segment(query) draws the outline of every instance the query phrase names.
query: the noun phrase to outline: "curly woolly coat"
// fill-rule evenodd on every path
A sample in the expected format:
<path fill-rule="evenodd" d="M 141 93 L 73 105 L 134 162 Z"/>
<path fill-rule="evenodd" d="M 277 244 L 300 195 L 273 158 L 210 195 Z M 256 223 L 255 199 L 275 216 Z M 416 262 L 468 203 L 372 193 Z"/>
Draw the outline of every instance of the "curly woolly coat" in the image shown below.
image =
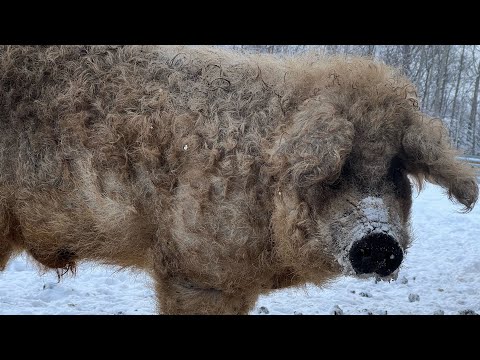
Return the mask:
<path fill-rule="evenodd" d="M 330 238 L 329 220 L 339 212 L 336 200 L 354 188 L 364 193 L 378 189 L 393 194 L 386 174 L 393 158 L 402 163 L 401 171 L 422 183 L 424 178 L 443 186 L 451 197 L 470 209 L 477 199 L 478 189 L 471 169 L 457 161 L 441 123 L 420 114 L 413 85 L 393 69 L 365 58 L 325 58 L 312 55 L 290 58 L 232 53 L 211 48 L 124 46 L 6 46 L 0 48 L 0 268 L 4 267 L 12 254 L 25 250 L 46 268 L 72 270 L 78 261 L 86 260 L 147 270 L 155 277 L 161 313 L 246 313 L 254 304 L 258 295 L 276 288 L 313 282 L 320 284 L 342 273 L 339 264 L 318 245 Z M 398 201 L 402 224 L 407 226 L 411 201 L 408 194 Z"/>

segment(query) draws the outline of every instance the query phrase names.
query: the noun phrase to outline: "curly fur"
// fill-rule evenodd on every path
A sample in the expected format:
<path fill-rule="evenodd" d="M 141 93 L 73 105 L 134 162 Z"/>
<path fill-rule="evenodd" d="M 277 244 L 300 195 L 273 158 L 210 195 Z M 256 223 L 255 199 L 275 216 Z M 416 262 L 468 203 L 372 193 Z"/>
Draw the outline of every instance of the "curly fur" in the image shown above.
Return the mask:
<path fill-rule="evenodd" d="M 471 210 L 479 193 L 471 168 L 457 161 L 441 124 L 419 113 L 414 87 L 393 69 L 364 58 L 321 57 L 313 54 L 293 58 L 256 55 L 242 55 L 212 48 L 127 46 L 3 46 L 0 51 L 0 268 L 4 268 L 11 255 L 25 250 L 46 268 L 69 270 L 81 259 L 150 271 L 156 280 L 160 311 L 167 313 L 245 313 L 253 306 L 258 295 L 276 288 L 303 284 L 308 281 L 321 284 L 341 273 L 331 253 L 326 253 L 323 245 L 332 239 L 332 219 L 342 213 L 339 199 L 379 190 L 387 197 L 395 192 L 386 177 L 392 158 L 400 158 L 409 174 L 421 183 L 423 178 L 443 186 L 453 198 Z M 401 214 L 402 224 L 407 227 L 411 200 L 391 200 L 392 208 Z"/>

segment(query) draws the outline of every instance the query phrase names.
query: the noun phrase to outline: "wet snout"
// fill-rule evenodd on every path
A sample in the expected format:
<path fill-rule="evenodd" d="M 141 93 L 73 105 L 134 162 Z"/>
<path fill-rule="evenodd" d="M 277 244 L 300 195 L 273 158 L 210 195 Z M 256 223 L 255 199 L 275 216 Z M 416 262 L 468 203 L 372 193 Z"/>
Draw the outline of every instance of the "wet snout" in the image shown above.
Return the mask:
<path fill-rule="evenodd" d="M 387 276 L 394 272 L 401 264 L 403 257 L 403 252 L 397 241 L 390 235 L 382 233 L 374 233 L 366 236 L 355 242 L 352 246 L 349 252 L 349 259 L 353 268 L 357 274 L 366 274 L 375 273 L 381 276 Z"/>

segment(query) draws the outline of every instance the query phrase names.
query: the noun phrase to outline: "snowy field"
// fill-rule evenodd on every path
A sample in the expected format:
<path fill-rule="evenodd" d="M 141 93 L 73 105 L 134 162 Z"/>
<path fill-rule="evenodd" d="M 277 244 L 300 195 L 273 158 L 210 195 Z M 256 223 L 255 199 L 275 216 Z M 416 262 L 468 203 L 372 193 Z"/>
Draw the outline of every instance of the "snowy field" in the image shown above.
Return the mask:
<path fill-rule="evenodd" d="M 322 288 L 308 286 L 303 289 L 282 290 L 260 298 L 251 314 L 331 314 L 335 312 L 350 314 L 438 314 L 480 313 L 480 204 L 469 214 L 458 213 L 460 207 L 451 204 L 438 187 L 429 185 L 420 195 L 414 198 L 413 215 L 413 228 L 416 240 L 410 249 L 402 266 L 397 281 L 376 283 L 372 280 L 359 280 L 352 278 L 343 278 Z M 54 271 L 41 275 L 33 264 L 22 256 L 12 260 L 4 272 L 0 274 L 0 314 L 155 314 L 155 298 L 152 283 L 144 274 L 87 264 L 80 265 L 76 277 L 67 276 L 58 284 Z"/>

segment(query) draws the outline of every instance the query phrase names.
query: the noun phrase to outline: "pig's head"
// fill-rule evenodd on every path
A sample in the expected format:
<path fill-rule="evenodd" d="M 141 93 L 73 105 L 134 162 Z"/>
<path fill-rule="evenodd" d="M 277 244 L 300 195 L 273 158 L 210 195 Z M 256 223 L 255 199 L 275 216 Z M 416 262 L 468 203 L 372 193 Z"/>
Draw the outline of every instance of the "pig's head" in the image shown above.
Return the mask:
<path fill-rule="evenodd" d="M 399 91 L 395 87 L 398 83 L 385 85 L 386 73 L 375 69 L 372 82 L 357 83 L 308 100 L 301 106 L 276 140 L 272 153 L 273 169 L 278 179 L 272 221 L 277 255 L 294 276 L 318 283 L 339 274 L 388 278 L 396 275 L 411 241 L 409 218 L 412 202 L 412 182 L 420 188 L 424 180 L 443 186 L 450 199 L 463 205 L 466 212 L 472 208 L 478 197 L 478 188 L 474 172 L 471 167 L 457 160 L 442 123 L 419 112 L 412 87 L 404 78 Z"/>

